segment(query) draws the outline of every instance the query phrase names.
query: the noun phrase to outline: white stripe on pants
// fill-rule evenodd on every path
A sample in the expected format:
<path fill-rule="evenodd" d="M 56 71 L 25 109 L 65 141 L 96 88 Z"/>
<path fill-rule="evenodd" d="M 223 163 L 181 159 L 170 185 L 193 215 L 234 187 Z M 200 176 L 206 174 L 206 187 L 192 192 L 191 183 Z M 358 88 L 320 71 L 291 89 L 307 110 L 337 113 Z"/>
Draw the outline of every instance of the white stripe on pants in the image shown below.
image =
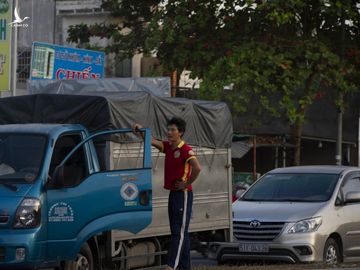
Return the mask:
<path fill-rule="evenodd" d="M 179 246 L 178 249 L 176 258 L 175 262 L 174 269 L 176 269 L 178 265 L 181 253 L 183 243 L 184 239 L 184 234 L 186 226 L 187 211 L 187 207 L 188 191 L 184 191 L 184 201 L 183 216 L 181 229 Z"/>

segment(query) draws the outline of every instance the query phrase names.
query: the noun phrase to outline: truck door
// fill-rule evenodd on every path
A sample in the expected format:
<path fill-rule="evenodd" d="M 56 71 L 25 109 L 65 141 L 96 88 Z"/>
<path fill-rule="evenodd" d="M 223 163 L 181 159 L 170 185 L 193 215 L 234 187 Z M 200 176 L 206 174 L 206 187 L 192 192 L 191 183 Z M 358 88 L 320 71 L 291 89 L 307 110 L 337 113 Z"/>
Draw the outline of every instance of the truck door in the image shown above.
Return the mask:
<path fill-rule="evenodd" d="M 144 135 L 144 140 L 140 137 L 134 135 L 130 129 L 100 132 L 85 139 L 78 143 L 81 139 L 81 134 L 65 134 L 56 141 L 50 167 L 50 179 L 47 185 L 48 221 L 48 239 L 50 243 L 57 243 L 57 247 L 61 249 L 61 243 L 82 237 L 87 238 L 86 234 L 92 234 L 111 229 L 121 229 L 135 233 L 145 228 L 151 221 L 152 212 L 151 193 L 152 186 L 151 173 L 151 158 L 150 131 L 146 129 L 141 130 Z M 60 183 L 57 173 L 60 169 L 62 175 Z M 57 252 L 52 249 L 48 252 Z"/>

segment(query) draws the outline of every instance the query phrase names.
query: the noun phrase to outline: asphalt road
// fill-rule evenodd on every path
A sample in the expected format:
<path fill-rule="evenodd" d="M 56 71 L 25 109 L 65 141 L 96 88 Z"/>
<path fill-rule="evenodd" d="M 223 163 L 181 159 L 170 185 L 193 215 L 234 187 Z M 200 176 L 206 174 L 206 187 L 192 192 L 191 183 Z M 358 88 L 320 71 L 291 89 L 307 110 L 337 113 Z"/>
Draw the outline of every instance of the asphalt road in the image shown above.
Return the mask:
<path fill-rule="evenodd" d="M 230 270 L 230 267 L 223 266 L 219 267 L 216 260 L 204 258 L 201 254 L 196 252 L 192 252 L 191 257 L 192 255 L 192 261 L 191 261 L 193 269 L 197 268 L 202 270 L 209 269 L 220 270 L 224 270 L 226 269 Z M 271 269 L 282 270 L 297 269 L 301 269 L 301 265 L 281 264 L 283 265 L 270 265 L 256 266 L 256 270 L 259 269 L 267 270 Z M 311 268 L 311 270 L 329 270 L 329 269 L 334 270 L 359 270 L 360 268 L 359 264 L 355 265 L 349 265 L 349 267 L 345 266 L 340 267 L 315 268 Z M 253 270 L 254 266 L 248 265 L 248 267 L 244 266 L 240 267 L 232 267 L 232 269 L 234 269 L 238 268 L 243 270 L 250 269 L 248 270 Z M 302 270 L 310 270 L 310 269 L 306 267 Z M 49 268 L 44 270 L 54 270 Z M 164 268 L 160 268 L 158 269 L 162 269 Z"/>
<path fill-rule="evenodd" d="M 201 254 L 196 252 L 192 252 L 192 267 L 195 268 L 200 268 L 201 270 L 214 268 L 214 270 L 217 270 L 222 268 L 226 268 L 226 266 L 218 267 L 217 262 L 216 260 L 204 258 Z M 277 265 L 271 264 L 273 265 L 269 265 L 257 266 L 256 269 L 262 269 L 266 270 L 271 269 L 283 270 L 296 269 L 300 269 L 304 266 L 302 265 L 298 265 L 286 264 Z M 360 264 L 347 264 L 349 265 L 344 265 L 337 267 L 330 266 L 328 267 L 319 267 L 314 266 L 311 270 L 330 270 L 328 269 L 335 270 L 359 270 L 360 268 Z M 304 267 L 304 270 L 308 269 L 309 270 L 310 270 L 310 268 Z M 254 268 L 249 265 L 249 269 Z M 241 269 L 245 269 L 247 268 L 243 268 L 244 266 L 240 268 Z M 307 264 L 307 266 L 312 266 L 308 264 Z"/>
<path fill-rule="evenodd" d="M 217 261 L 215 260 L 208 259 L 203 257 L 200 253 L 194 252 L 193 251 L 191 255 L 192 261 L 191 259 L 192 267 L 209 266 L 217 266 Z"/>

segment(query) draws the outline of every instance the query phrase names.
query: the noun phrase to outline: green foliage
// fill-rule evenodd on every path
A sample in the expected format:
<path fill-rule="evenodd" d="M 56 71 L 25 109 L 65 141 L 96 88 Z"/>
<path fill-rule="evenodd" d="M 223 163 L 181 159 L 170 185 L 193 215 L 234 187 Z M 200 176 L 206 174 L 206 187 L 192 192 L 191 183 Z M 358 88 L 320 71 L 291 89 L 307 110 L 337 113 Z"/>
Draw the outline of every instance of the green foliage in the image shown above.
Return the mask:
<path fill-rule="evenodd" d="M 0 14 L 2 13 L 6 13 L 9 9 L 10 6 L 8 1 L 6 0 L 0 0 Z"/>
<path fill-rule="evenodd" d="M 259 111 L 272 114 L 285 120 L 299 131 L 305 120 L 305 115 L 308 108 L 316 99 L 321 98 L 325 95 L 330 96 L 337 106 L 343 106 L 341 96 L 349 92 L 357 90 L 359 84 L 360 52 L 360 21 L 359 4 L 355 1 L 339 1 L 331 0 L 317 1 L 279 0 L 277 1 L 252 1 L 257 3 L 256 8 L 244 8 L 238 16 L 242 17 L 244 12 L 250 14 L 245 28 L 251 29 L 251 33 L 246 32 L 240 45 L 233 44 L 232 54 L 219 58 L 205 73 L 201 91 L 202 98 L 218 99 L 225 98 L 232 106 L 233 112 L 245 112 L 251 104 L 260 104 Z M 224 91 L 223 86 L 234 84 L 233 91 Z"/>
<path fill-rule="evenodd" d="M 269 44 L 258 42 L 248 42 L 236 48 L 231 56 L 221 58 L 213 64 L 205 76 L 200 90 L 202 97 L 217 100 L 224 99 L 228 101 L 234 112 L 245 112 L 251 104 L 257 104 L 261 106 L 263 112 L 268 113 L 276 117 L 281 117 L 291 125 L 304 123 L 306 110 L 316 99 L 325 94 L 336 98 L 338 90 L 344 93 L 356 90 L 356 85 L 346 78 L 347 74 L 339 72 L 344 66 L 339 56 L 330 51 L 324 44 L 315 40 L 297 41 L 287 46 L 281 46 L 285 40 L 278 40 L 277 43 Z M 232 84 L 232 91 L 227 91 L 223 88 Z M 349 69 L 355 69 L 350 64 Z"/>
<path fill-rule="evenodd" d="M 357 6 L 357 1 L 349 0 L 318 0 L 314 1 L 294 0 L 185 0 L 151 0 L 145 1 L 123 0 L 103 0 L 102 8 L 112 13 L 112 19 L 101 24 L 72 26 L 69 30 L 69 36 L 68 41 L 80 44 L 88 44 L 90 36 L 96 36 L 109 39 L 109 44 L 105 50 L 119 54 L 123 58 L 127 58 L 139 52 L 151 53 L 156 52 L 158 58 L 166 70 L 183 69 L 192 70 L 192 75 L 201 77 L 215 61 L 225 56 L 231 56 L 235 48 L 249 42 L 256 41 L 267 44 L 273 44 L 274 40 L 283 39 L 286 47 L 287 41 L 315 39 L 322 42 L 337 55 L 343 55 L 354 47 L 358 47 L 360 36 L 360 17 Z M 346 24 L 342 27 L 341 20 L 352 22 L 352 24 Z"/>
<path fill-rule="evenodd" d="M 105 52 L 115 52 L 118 58 L 127 58 L 139 52 L 156 53 L 162 67 L 166 71 L 187 69 L 192 71 L 192 76 L 199 76 L 204 79 L 201 92 L 204 99 L 228 99 L 235 112 L 244 112 L 252 101 L 256 100 L 264 111 L 287 120 L 290 125 L 303 123 L 307 108 L 318 98 L 324 94 L 331 95 L 337 105 L 342 105 L 339 96 L 355 89 L 359 85 L 360 55 L 360 17 L 358 1 L 352 0 L 271 0 L 151 0 L 145 1 L 123 0 L 103 0 L 103 8 L 111 13 L 113 17 L 109 22 L 91 25 L 79 25 L 70 27 L 68 40 L 89 47 L 89 37 L 96 36 L 109 39 L 109 46 L 105 47 Z M 234 83 L 233 91 L 223 92 L 223 86 Z"/>

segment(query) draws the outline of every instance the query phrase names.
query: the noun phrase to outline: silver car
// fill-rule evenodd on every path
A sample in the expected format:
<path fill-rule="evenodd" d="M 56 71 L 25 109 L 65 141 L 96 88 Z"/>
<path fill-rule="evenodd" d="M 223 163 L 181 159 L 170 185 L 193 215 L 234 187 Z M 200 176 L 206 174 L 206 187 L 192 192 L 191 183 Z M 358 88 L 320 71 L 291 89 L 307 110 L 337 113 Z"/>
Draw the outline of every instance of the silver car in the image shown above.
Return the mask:
<path fill-rule="evenodd" d="M 245 192 L 240 199 L 233 203 L 233 229 L 234 241 L 230 243 L 214 243 L 211 247 L 212 254 L 221 262 L 228 260 L 242 260 L 246 259 L 257 260 L 277 260 L 291 262 L 303 262 L 324 261 L 329 264 L 360 259 L 360 168 L 335 166 L 301 166 L 276 169 L 269 172 L 262 177 Z"/>

